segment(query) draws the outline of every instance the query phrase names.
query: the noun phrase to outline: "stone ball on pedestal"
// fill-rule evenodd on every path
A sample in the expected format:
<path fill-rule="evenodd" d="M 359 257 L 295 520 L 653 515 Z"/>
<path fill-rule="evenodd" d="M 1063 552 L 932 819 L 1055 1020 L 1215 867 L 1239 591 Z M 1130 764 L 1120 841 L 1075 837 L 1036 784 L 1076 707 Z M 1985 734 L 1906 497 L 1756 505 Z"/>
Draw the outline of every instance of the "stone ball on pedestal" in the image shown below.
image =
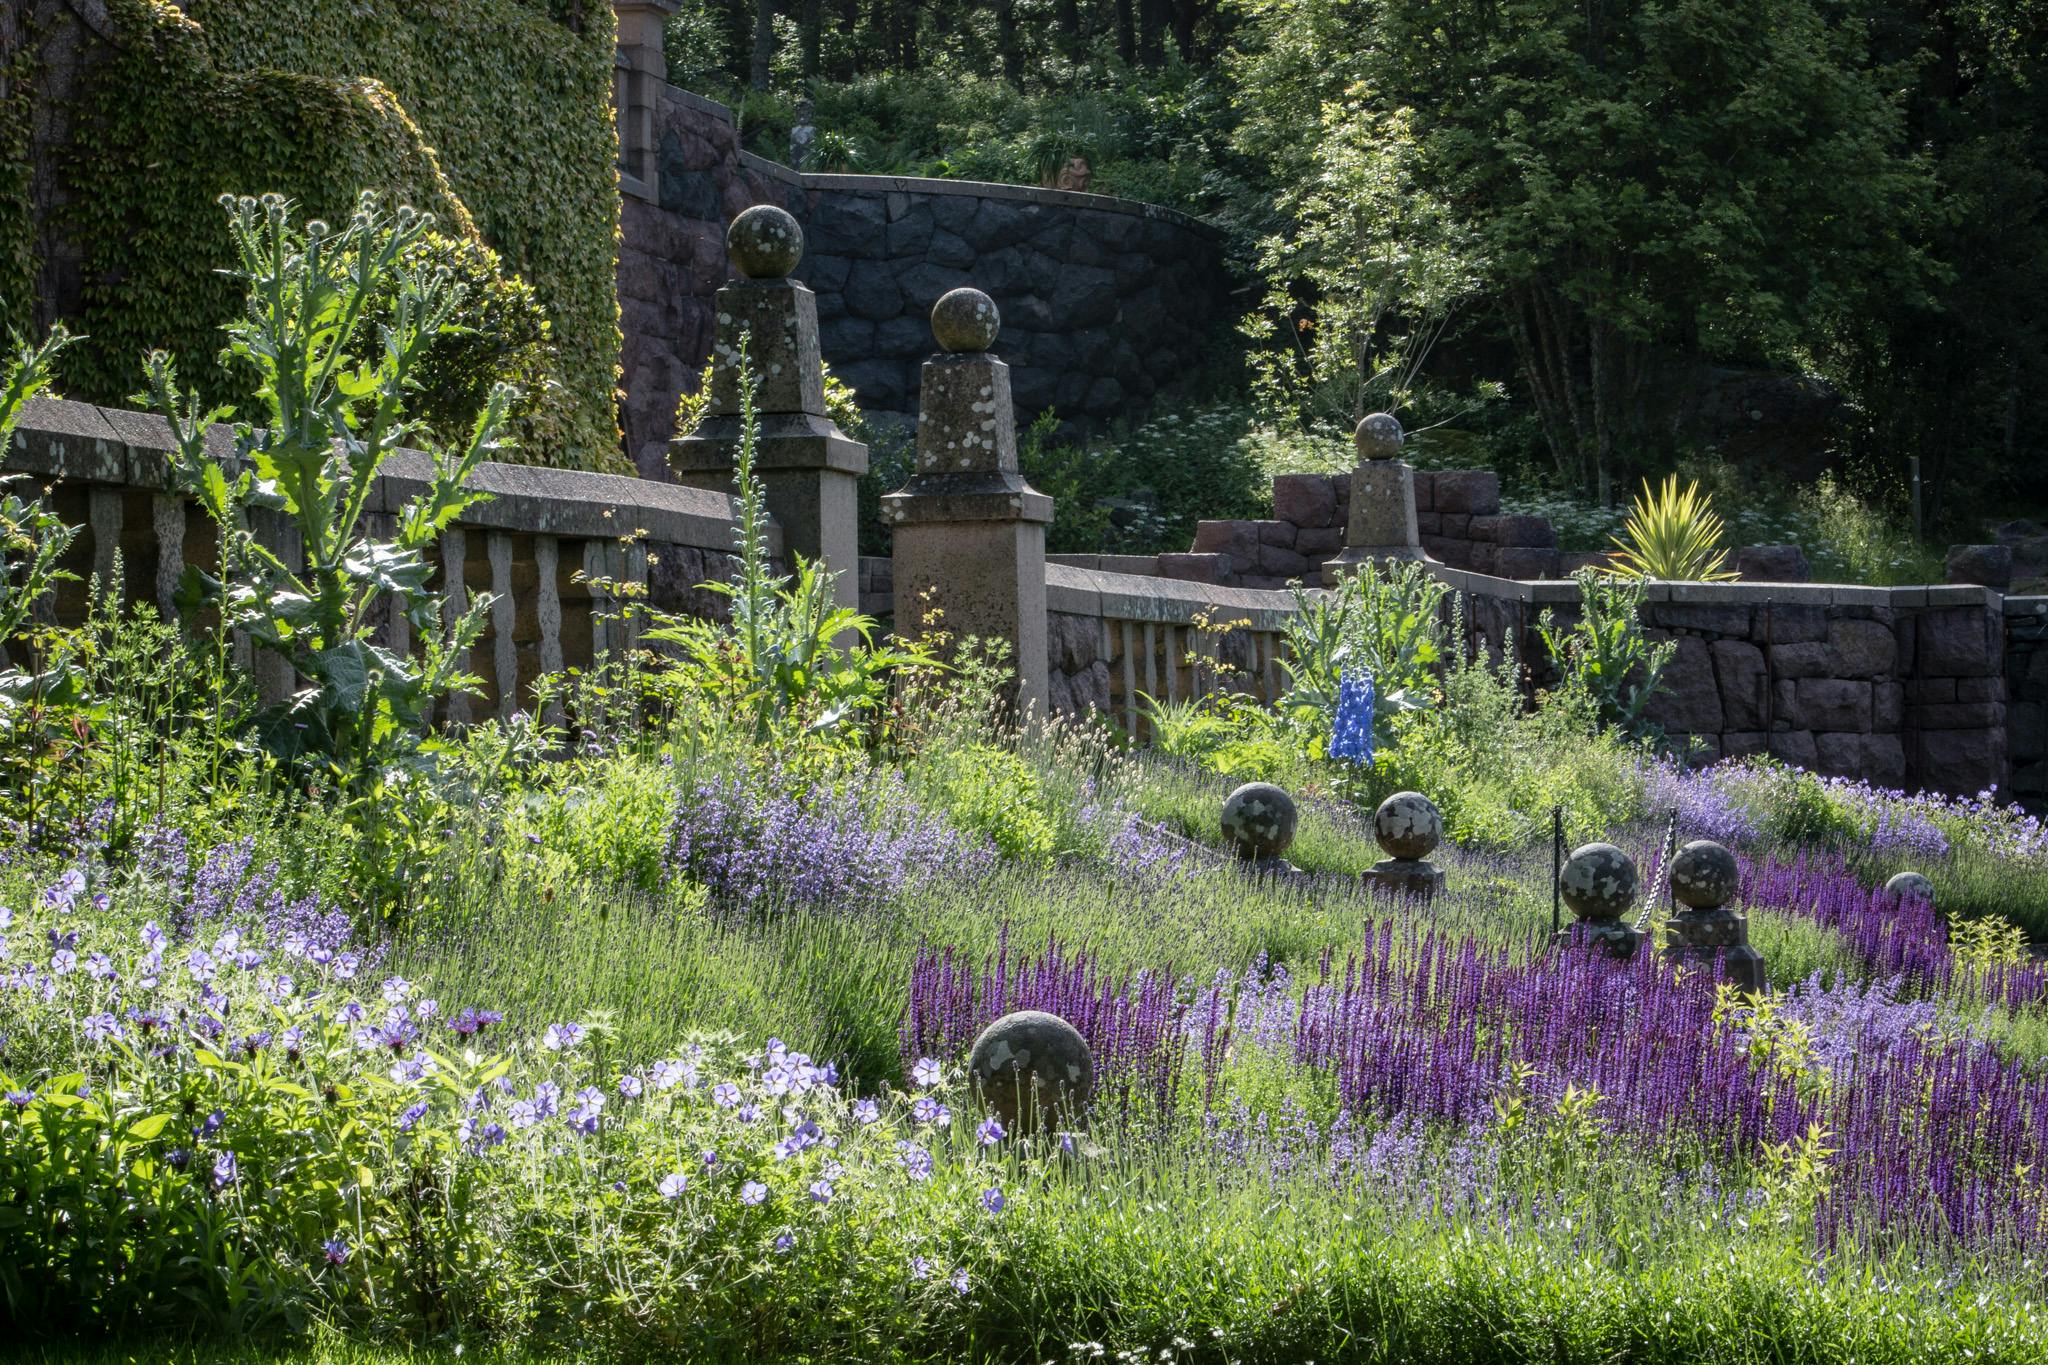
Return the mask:
<path fill-rule="evenodd" d="M 1573 850 L 1561 868 L 1558 882 L 1561 899 L 1579 920 L 1600 923 L 1618 921 L 1633 906 L 1640 887 L 1640 876 L 1634 860 L 1619 848 L 1609 843 L 1595 842 Z"/>
<path fill-rule="evenodd" d="M 1279 858 L 1293 842 L 1298 822 L 1298 810 L 1292 797 L 1283 789 L 1271 783 L 1254 782 L 1237 787 L 1227 798 L 1221 814 L 1221 832 L 1239 857 L 1249 860 L 1261 860 Z"/>
<path fill-rule="evenodd" d="M 1909 900 L 1933 905 L 1935 898 L 1935 889 L 1931 880 L 1922 874 L 1910 870 L 1897 873 L 1885 883 L 1884 890 L 1887 894 L 1903 902 Z"/>
<path fill-rule="evenodd" d="M 1401 453 L 1404 442 L 1404 432 L 1399 422 L 1392 414 L 1381 412 L 1371 414 L 1360 420 L 1354 431 L 1354 444 L 1360 459 L 1368 461 L 1391 460 Z"/>
<path fill-rule="evenodd" d="M 1028 1134 L 1042 1123 L 1079 1115 L 1093 1096 L 1094 1076 L 1092 1054 L 1084 1037 L 1066 1020 L 1045 1011 L 1025 1010 L 1006 1014 L 989 1025 L 974 1042 L 969 1061 L 969 1079 L 975 1091 L 1012 1134 Z"/>
<path fill-rule="evenodd" d="M 1697 840 L 1688 843 L 1679 850 L 1671 865 L 1670 882 L 1674 897 L 1681 905 L 1693 909 L 1716 909 L 1733 900 L 1739 889 L 1740 877 L 1739 867 L 1732 852 L 1720 843 L 1708 840 Z"/>
<path fill-rule="evenodd" d="M 1411 860 L 1425 859 L 1440 843 L 1443 831 L 1441 815 L 1430 799 L 1418 792 L 1402 791 L 1388 796 L 1377 808 L 1373 818 L 1374 835 L 1379 845 L 1391 858 Z"/>
<path fill-rule="evenodd" d="M 933 307 L 931 319 L 934 336 L 942 350 L 953 353 L 986 351 L 994 345 L 1000 329 L 1000 314 L 993 300 L 980 290 L 970 287 L 959 287 L 943 295 Z"/>
<path fill-rule="evenodd" d="M 795 217 L 779 206 L 763 204 L 748 208 L 734 218 L 728 229 L 727 246 L 729 258 L 742 275 L 755 280 L 787 278 L 796 268 L 804 252 L 804 234 Z"/>

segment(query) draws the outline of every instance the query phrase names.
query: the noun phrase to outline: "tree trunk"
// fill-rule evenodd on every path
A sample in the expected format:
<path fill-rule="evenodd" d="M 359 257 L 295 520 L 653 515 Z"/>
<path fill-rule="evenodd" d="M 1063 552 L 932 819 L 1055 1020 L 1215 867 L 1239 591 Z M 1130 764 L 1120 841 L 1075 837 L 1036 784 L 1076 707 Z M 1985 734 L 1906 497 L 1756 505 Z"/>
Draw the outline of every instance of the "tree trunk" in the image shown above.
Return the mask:
<path fill-rule="evenodd" d="M 755 17 L 749 84 L 751 89 L 764 93 L 769 89 L 771 61 L 774 43 L 773 19 L 775 11 L 775 0 L 756 0 Z"/>
<path fill-rule="evenodd" d="M 1138 56 L 1141 64 L 1157 69 L 1163 62 L 1164 9 L 1169 0 L 1139 0 L 1139 17 Z"/>
<path fill-rule="evenodd" d="M 822 54 L 822 0 L 800 0 L 799 11 L 800 55 L 800 73 L 807 89 L 820 73 Z"/>
<path fill-rule="evenodd" d="M 1083 43 L 1080 8 L 1077 0 L 1058 0 L 1057 13 L 1061 52 L 1070 60 L 1078 59 L 1082 51 Z"/>
<path fill-rule="evenodd" d="M 1199 0 L 1173 0 L 1173 30 L 1175 43 L 1182 61 L 1194 61 L 1196 54 L 1196 28 L 1199 15 Z"/>
<path fill-rule="evenodd" d="M 1125 64 L 1135 64 L 1137 57 L 1137 44 L 1133 16 L 1133 0 L 1115 0 L 1116 45 L 1119 57 Z"/>
<path fill-rule="evenodd" d="M 1003 76 L 1012 86 L 1021 88 L 1023 80 L 1023 57 L 1020 49 L 1015 0 L 996 0 L 995 7 L 998 49 Z"/>

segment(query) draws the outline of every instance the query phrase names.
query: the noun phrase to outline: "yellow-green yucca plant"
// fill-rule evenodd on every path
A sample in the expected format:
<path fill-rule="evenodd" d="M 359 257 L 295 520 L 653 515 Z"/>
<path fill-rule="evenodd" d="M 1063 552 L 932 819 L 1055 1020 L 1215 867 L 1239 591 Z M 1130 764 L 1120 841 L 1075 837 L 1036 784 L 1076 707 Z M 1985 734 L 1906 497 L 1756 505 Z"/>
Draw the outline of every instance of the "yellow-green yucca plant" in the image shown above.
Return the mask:
<path fill-rule="evenodd" d="M 1647 480 L 1633 503 L 1621 537 L 1610 537 L 1618 548 L 1613 557 L 1616 573 L 1626 577 L 1680 581 L 1723 581 L 1738 577 L 1725 568 L 1726 552 L 1720 545 L 1724 525 L 1695 480 L 1680 490 L 1677 475 L 1672 474 L 1653 492 Z"/>

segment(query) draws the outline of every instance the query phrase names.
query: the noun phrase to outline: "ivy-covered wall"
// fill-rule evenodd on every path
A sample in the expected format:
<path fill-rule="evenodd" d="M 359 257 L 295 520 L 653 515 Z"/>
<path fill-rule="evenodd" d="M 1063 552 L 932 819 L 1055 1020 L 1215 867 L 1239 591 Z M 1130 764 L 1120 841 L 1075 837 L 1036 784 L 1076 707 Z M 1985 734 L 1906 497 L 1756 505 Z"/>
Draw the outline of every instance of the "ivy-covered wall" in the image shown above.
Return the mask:
<path fill-rule="evenodd" d="M 360 0 L 356 3 L 279 4 L 272 0 L 104 0 L 112 31 L 85 68 L 63 158 L 63 222 L 79 251 L 77 330 L 90 334 L 64 377 L 73 396 L 115 403 L 135 390 L 141 351 L 168 344 L 190 372 L 217 386 L 218 325 L 237 308 L 238 286 L 215 273 L 230 257 L 218 195 L 277 191 L 302 201 L 301 217 L 340 217 L 363 187 L 439 214 L 444 232 L 479 238 L 533 288 L 551 323 L 549 374 L 522 414 L 520 459 L 559 466 L 622 470 L 615 411 L 618 364 L 616 135 L 610 106 L 615 27 L 610 8 L 545 0 Z"/>

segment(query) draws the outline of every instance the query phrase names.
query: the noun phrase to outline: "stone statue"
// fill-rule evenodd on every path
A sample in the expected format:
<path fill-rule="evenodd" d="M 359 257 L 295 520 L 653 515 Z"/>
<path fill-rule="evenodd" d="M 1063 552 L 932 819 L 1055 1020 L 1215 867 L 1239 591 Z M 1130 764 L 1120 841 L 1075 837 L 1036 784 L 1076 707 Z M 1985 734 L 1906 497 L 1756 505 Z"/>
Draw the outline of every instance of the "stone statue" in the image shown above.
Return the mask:
<path fill-rule="evenodd" d="M 1092 167 L 1085 156 L 1077 154 L 1068 157 L 1056 174 L 1052 187 L 1063 191 L 1088 192 L 1092 174 Z"/>
<path fill-rule="evenodd" d="M 790 134 L 789 153 L 791 167 L 800 171 L 806 169 L 816 137 L 816 129 L 813 122 L 813 103 L 807 96 L 798 102 L 795 113 L 795 122 Z"/>

